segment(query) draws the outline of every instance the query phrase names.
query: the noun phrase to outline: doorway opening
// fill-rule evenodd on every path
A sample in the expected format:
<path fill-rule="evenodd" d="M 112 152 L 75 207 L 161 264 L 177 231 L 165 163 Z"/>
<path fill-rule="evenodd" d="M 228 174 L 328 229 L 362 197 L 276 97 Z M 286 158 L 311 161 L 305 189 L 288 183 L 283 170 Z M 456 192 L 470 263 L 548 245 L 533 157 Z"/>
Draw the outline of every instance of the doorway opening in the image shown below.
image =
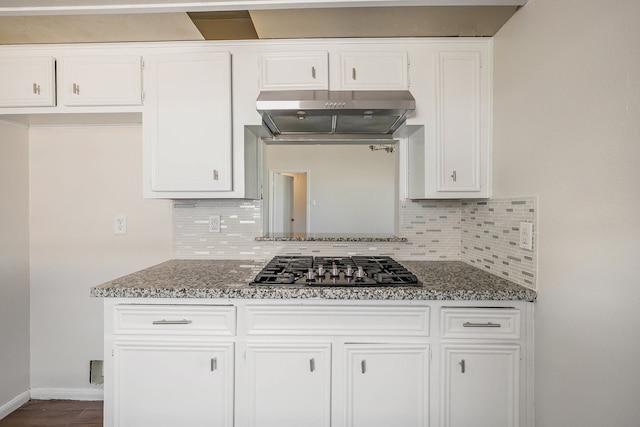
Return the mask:
<path fill-rule="evenodd" d="M 271 222 L 270 227 L 271 233 L 278 234 L 283 234 L 287 236 L 302 236 L 308 233 L 310 228 L 309 196 L 308 185 L 309 187 L 308 171 L 271 171 L 270 176 L 271 183 L 270 184 L 270 216 Z"/>

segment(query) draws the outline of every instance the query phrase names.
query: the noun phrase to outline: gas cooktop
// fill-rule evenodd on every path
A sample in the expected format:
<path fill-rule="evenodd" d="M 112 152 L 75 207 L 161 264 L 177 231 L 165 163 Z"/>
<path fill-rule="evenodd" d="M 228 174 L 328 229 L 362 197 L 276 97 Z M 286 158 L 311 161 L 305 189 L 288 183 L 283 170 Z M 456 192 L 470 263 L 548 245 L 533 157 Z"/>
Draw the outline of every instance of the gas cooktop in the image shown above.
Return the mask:
<path fill-rule="evenodd" d="M 416 276 L 390 257 L 386 256 L 319 257 L 306 256 L 276 256 L 264 267 L 251 284 L 256 285 L 273 285 L 284 286 L 288 285 L 323 286 L 415 286 L 420 284 Z"/>

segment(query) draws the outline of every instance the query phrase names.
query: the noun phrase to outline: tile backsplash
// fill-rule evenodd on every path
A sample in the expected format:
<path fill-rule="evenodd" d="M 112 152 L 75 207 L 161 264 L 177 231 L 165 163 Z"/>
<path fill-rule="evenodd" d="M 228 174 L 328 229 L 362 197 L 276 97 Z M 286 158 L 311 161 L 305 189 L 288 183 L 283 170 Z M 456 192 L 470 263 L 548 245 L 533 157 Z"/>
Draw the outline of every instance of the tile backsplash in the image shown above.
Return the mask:
<path fill-rule="evenodd" d="M 461 201 L 462 243 L 462 261 L 527 287 L 536 289 L 537 258 L 536 254 L 537 242 L 537 226 L 536 197 L 524 197 L 510 199 Z M 521 222 L 533 223 L 533 251 L 519 248 L 519 231 Z"/>
<path fill-rule="evenodd" d="M 262 236 L 261 200 L 181 200 L 174 201 L 173 220 L 174 238 L 173 247 L 174 257 L 184 259 L 252 259 L 267 260 L 278 254 L 349 255 L 388 255 L 401 260 L 460 260 L 460 201 L 403 201 L 400 211 L 400 235 L 407 238 L 407 242 L 354 242 L 256 241 L 255 237 Z M 211 233 L 208 230 L 209 215 L 221 215 L 221 233 Z"/>
<path fill-rule="evenodd" d="M 531 288 L 535 288 L 537 230 L 535 197 L 512 199 L 459 201 L 455 200 L 426 200 L 414 201 L 406 200 L 401 203 L 399 215 L 399 235 L 406 238 L 407 242 L 380 242 L 256 241 L 255 238 L 263 235 L 262 200 L 174 200 L 173 219 L 173 255 L 179 259 L 246 259 L 267 260 L 276 255 L 284 254 L 339 255 L 388 255 L 400 260 L 460 260 L 499 276 Z M 518 247 L 520 222 L 534 222 L 534 252 L 523 250 Z M 208 226 L 210 215 L 221 215 L 221 233 L 211 233 Z"/>

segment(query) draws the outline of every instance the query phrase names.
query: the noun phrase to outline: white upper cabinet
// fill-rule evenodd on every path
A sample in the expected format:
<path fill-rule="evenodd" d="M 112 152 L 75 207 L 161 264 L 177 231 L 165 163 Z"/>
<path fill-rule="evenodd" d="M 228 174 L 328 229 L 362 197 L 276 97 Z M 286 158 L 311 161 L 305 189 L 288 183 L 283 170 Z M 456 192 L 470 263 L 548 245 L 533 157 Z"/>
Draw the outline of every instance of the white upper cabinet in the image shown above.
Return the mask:
<path fill-rule="evenodd" d="M 60 62 L 58 94 L 62 105 L 71 106 L 129 106 L 142 104 L 142 57 L 133 55 L 125 56 L 103 55 L 101 56 L 81 56 L 61 58 Z"/>
<path fill-rule="evenodd" d="M 16 57 L 14 58 L 0 58 L 0 107 L 32 107 L 55 106 L 55 59 L 51 57 Z"/>
<path fill-rule="evenodd" d="M 405 90 L 409 88 L 409 61 L 407 52 L 398 51 L 372 52 L 340 52 L 338 56 L 340 74 L 339 79 L 334 89 L 339 90 Z"/>
<path fill-rule="evenodd" d="M 491 196 L 490 179 L 490 113 L 491 109 L 490 90 L 490 66 L 484 66 L 483 56 L 487 55 L 481 46 L 476 50 L 449 50 L 439 49 L 434 55 L 435 74 L 433 80 L 434 93 L 433 98 L 424 100 L 431 112 L 433 123 L 425 128 L 425 136 L 413 135 L 408 138 L 408 189 L 407 194 L 409 199 L 468 198 L 482 198 Z"/>
<path fill-rule="evenodd" d="M 329 88 L 328 71 L 328 51 L 310 51 L 308 52 L 273 52 L 260 54 L 259 61 L 259 86 L 261 90 L 283 90 L 292 89 L 325 90 Z"/>
<path fill-rule="evenodd" d="M 232 137 L 231 122 L 231 57 L 229 52 L 210 51 L 206 50 L 196 53 L 154 55 L 149 57 L 146 68 L 147 96 L 145 103 L 143 128 L 145 149 L 144 190 L 146 198 L 206 198 L 210 192 L 230 191 L 232 187 L 231 160 Z"/>
<path fill-rule="evenodd" d="M 439 52 L 437 58 L 437 130 L 436 152 L 438 172 L 437 191 L 456 192 L 481 192 L 480 172 L 481 152 L 481 80 L 480 75 L 481 65 L 479 52 Z"/>
<path fill-rule="evenodd" d="M 260 54 L 259 65 L 259 85 L 261 90 L 406 90 L 409 86 L 409 60 L 407 51 L 389 51 L 339 52 L 330 54 L 325 51 L 310 51 L 306 52 L 270 52 Z"/>

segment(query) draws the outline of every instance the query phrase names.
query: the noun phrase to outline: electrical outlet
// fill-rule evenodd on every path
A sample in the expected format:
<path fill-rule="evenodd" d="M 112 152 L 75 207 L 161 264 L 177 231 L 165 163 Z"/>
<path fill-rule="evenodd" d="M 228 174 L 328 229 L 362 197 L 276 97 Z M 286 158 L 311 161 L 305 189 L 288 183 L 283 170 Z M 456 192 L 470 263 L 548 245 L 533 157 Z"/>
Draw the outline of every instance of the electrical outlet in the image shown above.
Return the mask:
<path fill-rule="evenodd" d="M 209 232 L 214 233 L 219 233 L 220 231 L 220 221 L 221 223 L 220 215 L 210 215 L 209 218 Z"/>
<path fill-rule="evenodd" d="M 114 225 L 114 234 L 119 235 L 123 235 L 127 234 L 127 216 L 123 214 L 117 214 L 116 216 L 115 214 Z"/>
<path fill-rule="evenodd" d="M 519 246 L 523 249 L 530 250 L 530 252 L 533 248 L 533 224 L 526 222 L 520 222 L 520 242 Z"/>

